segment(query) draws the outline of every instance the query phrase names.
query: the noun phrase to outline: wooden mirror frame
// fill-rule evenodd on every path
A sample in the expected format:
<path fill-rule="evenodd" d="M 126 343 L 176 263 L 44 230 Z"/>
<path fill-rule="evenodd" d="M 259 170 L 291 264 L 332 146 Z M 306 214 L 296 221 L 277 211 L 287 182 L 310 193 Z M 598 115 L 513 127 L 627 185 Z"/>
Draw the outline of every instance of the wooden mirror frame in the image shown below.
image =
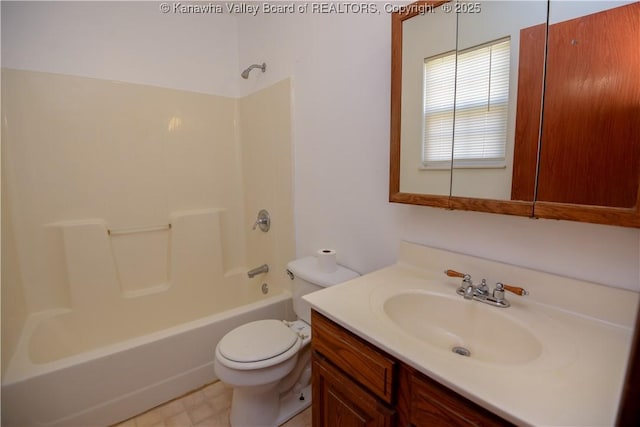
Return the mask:
<path fill-rule="evenodd" d="M 539 218 L 556 219 L 640 228 L 640 185 L 634 208 L 618 208 L 538 201 L 498 200 L 477 198 L 411 193 L 400 192 L 401 112 L 402 80 L 402 62 L 403 22 L 419 14 L 420 10 L 429 7 L 437 7 L 449 1 L 441 1 L 421 0 L 401 8 L 392 14 L 391 71 L 391 100 L 389 202 L 454 209 L 513 215 Z"/>

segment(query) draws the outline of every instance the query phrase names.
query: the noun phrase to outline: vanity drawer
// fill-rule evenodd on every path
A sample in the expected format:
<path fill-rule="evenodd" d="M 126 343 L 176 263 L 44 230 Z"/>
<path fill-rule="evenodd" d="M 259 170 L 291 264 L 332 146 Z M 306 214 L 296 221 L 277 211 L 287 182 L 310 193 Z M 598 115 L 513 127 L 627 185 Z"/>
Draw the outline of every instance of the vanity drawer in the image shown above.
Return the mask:
<path fill-rule="evenodd" d="M 423 375 L 416 372 L 411 378 L 410 424 L 414 427 L 456 427 L 481 426 L 485 427 L 502 426 L 512 426 L 512 424 Z"/>
<path fill-rule="evenodd" d="M 344 372 L 371 392 L 387 403 L 392 403 L 393 397 L 393 387 L 396 362 L 382 352 L 320 314 L 312 310 L 312 346 L 313 350 L 323 355 L 334 364 L 341 367 Z"/>

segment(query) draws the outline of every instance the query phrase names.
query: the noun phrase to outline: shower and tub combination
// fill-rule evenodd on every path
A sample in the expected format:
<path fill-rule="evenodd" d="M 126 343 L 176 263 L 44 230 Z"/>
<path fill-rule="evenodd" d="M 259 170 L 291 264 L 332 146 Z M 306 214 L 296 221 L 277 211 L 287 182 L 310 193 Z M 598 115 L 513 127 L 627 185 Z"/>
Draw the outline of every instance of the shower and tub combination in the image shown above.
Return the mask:
<path fill-rule="evenodd" d="M 247 322 L 268 318 L 291 318 L 291 293 L 282 286 L 272 286 L 276 291 L 266 295 L 258 290 L 268 271 L 266 265 L 255 271 L 224 272 L 216 242 L 220 241 L 219 210 L 204 210 L 173 215 L 171 225 L 122 230 L 110 229 L 100 221 L 51 225 L 62 234 L 70 275 L 70 290 L 77 309 L 55 309 L 35 314 L 28 319 L 14 357 L 3 379 L 3 425 L 20 427 L 34 425 L 57 426 L 86 425 L 107 425 L 118 422 L 216 379 L 213 369 L 215 344 L 230 330 Z M 133 279 L 125 260 L 133 254 L 124 252 L 114 241 L 122 238 L 159 240 L 163 234 L 168 242 L 168 283 L 123 292 L 118 285 Z M 105 288 L 90 294 L 82 287 L 89 282 Z M 216 283 L 207 282 L 206 277 L 216 278 Z M 95 273 L 102 276 L 97 284 Z M 278 279 L 286 278 L 283 270 Z"/>
<path fill-rule="evenodd" d="M 96 322 L 96 318 L 81 317 L 61 319 L 54 317 L 35 319 L 24 328 L 23 339 L 14 357 L 14 365 L 9 368 L 3 387 L 3 427 L 110 425 L 122 421 L 215 380 L 213 352 L 215 345 L 229 330 L 251 321 L 268 318 L 285 318 L 290 312 L 290 293 L 283 292 L 258 301 L 241 303 L 239 297 L 234 304 L 214 306 L 208 308 L 213 314 L 134 337 L 126 323 L 111 326 L 113 342 L 109 344 L 94 343 L 99 347 L 85 349 L 78 353 L 71 353 L 59 359 L 47 352 L 48 333 L 53 329 L 68 329 L 81 328 L 83 324 Z"/>
<path fill-rule="evenodd" d="M 3 191 L 3 292 L 11 292 L 12 299 L 3 299 L 2 425 L 7 427 L 105 425 L 117 423 L 217 379 L 213 370 L 215 345 L 225 334 L 244 323 L 262 319 L 294 319 L 286 265 L 295 256 L 291 198 L 290 83 L 287 79 L 240 99 L 59 74 L 3 69 Z M 279 226 L 268 233 L 252 230 L 252 224 L 263 229 L 267 220 L 249 220 L 266 205 Z M 239 114 L 245 124 L 239 142 L 235 126 Z M 259 191 L 266 183 L 275 190 L 265 195 Z M 264 161 L 271 155 L 280 159 L 276 165 Z M 258 156 L 238 156 L 238 149 Z M 255 120 L 255 113 L 267 119 Z"/>

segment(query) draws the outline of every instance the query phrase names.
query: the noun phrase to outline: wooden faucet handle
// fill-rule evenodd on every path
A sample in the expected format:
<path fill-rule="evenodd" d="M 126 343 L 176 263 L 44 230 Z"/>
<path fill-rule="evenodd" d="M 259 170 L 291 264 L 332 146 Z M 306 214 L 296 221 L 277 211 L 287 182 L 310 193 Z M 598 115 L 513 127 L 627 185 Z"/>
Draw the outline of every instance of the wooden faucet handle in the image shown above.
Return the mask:
<path fill-rule="evenodd" d="M 450 277 L 455 277 L 464 278 L 465 274 L 463 273 L 458 272 L 454 270 L 449 269 L 445 271 L 445 274 Z"/>
<path fill-rule="evenodd" d="M 504 289 L 520 296 L 524 296 L 529 294 L 529 292 L 523 288 L 521 287 L 513 286 L 504 284 Z"/>

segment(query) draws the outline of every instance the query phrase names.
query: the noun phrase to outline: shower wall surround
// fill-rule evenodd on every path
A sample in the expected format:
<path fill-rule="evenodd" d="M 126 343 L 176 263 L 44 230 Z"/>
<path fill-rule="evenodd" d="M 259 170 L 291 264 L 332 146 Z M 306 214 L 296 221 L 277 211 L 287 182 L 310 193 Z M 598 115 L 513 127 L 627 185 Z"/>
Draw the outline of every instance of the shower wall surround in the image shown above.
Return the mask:
<path fill-rule="evenodd" d="M 57 308 L 85 309 L 110 306 L 116 311 L 120 300 L 169 291 L 200 295 L 208 287 L 221 287 L 233 277 L 244 279 L 245 266 L 268 262 L 278 272 L 294 255 L 291 185 L 289 79 L 242 99 L 98 79 L 11 69 L 2 69 L 3 142 L 2 147 L 3 243 L 3 370 L 9 360 L 27 315 Z M 261 208 L 269 208 L 277 225 L 270 233 L 250 233 L 254 215 Z M 158 229 L 128 233 L 136 228 L 153 227 Z M 259 285 L 248 287 L 247 292 L 260 292 Z M 283 280 L 269 284 L 276 287 L 287 283 Z"/>

